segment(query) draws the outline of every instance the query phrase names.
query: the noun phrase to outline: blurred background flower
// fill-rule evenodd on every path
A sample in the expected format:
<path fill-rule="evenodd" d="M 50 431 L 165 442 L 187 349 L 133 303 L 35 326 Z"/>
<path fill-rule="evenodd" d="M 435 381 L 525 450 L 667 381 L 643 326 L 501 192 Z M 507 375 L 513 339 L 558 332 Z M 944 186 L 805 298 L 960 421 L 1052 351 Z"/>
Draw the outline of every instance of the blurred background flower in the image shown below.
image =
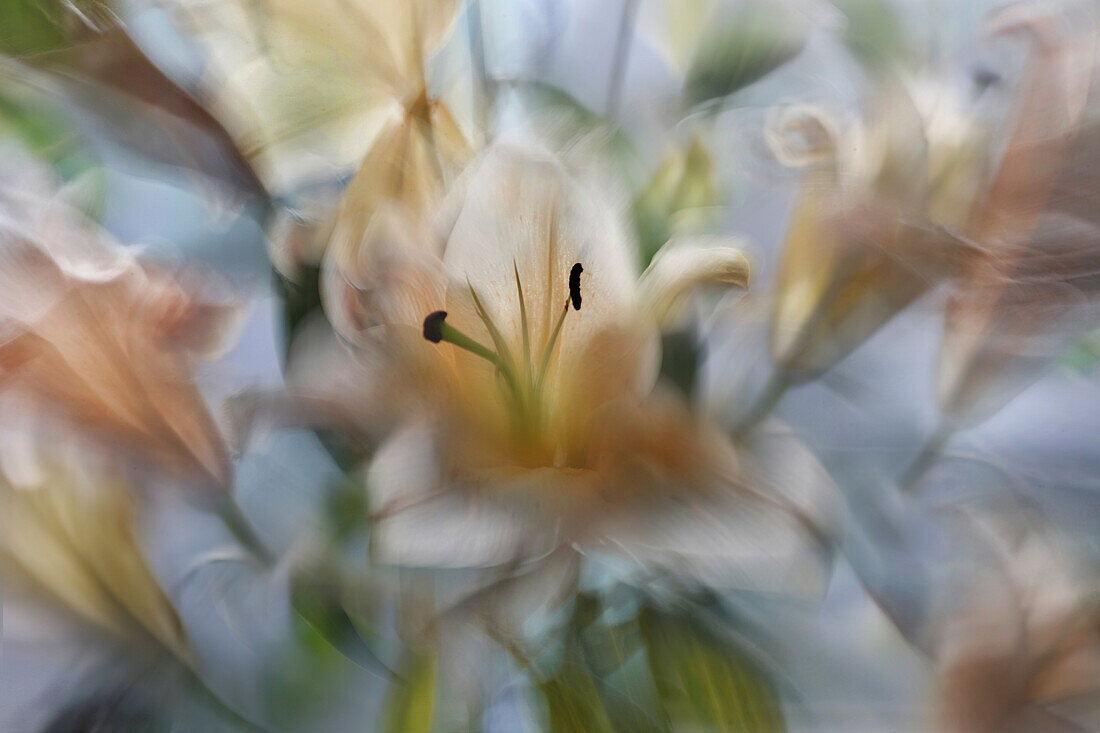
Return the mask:
<path fill-rule="evenodd" d="M 149 730 L 502 731 L 1094 730 L 1098 727 L 1096 403 L 1095 79 L 1098 12 L 1093 0 L 973 0 L 676 0 L 256 0 L 13 0 L 0 7 L 0 587 L 5 618 L 0 674 L 0 729 L 19 731 Z"/>

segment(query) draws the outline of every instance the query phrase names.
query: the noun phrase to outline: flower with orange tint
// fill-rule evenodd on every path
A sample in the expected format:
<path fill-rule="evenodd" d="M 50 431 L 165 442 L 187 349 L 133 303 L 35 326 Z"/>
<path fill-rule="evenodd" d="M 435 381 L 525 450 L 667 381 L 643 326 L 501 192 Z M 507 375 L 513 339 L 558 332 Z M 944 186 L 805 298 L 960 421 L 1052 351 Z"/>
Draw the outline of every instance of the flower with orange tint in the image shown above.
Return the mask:
<path fill-rule="evenodd" d="M 224 442 L 193 379 L 195 359 L 216 349 L 235 309 L 231 304 L 205 301 L 181 280 L 160 267 L 140 262 L 131 252 L 60 203 L 39 201 L 4 192 L 5 221 L 0 229 L 0 396 L 35 415 L 56 418 L 73 428 L 72 439 L 89 440 L 129 461 L 138 460 L 201 483 L 223 487 L 228 483 L 228 460 Z"/>
<path fill-rule="evenodd" d="M 1018 107 L 996 170 L 974 216 L 969 235 L 978 245 L 948 303 L 936 374 L 937 401 L 947 423 L 954 427 L 967 427 L 989 417 L 1052 366 L 1074 338 L 1097 323 L 1100 288 L 1096 275 L 1100 265 L 1100 222 L 1095 215 L 1095 197 L 1099 190 L 1095 172 L 1100 159 L 1095 143 L 1100 124 L 1100 88 L 1095 55 L 1100 33 L 1100 19 L 1094 11 L 1081 17 L 1069 6 L 1023 4 L 1003 9 L 994 19 L 993 30 L 997 35 L 1020 37 L 1029 47 L 1028 62 L 1018 88 Z"/>

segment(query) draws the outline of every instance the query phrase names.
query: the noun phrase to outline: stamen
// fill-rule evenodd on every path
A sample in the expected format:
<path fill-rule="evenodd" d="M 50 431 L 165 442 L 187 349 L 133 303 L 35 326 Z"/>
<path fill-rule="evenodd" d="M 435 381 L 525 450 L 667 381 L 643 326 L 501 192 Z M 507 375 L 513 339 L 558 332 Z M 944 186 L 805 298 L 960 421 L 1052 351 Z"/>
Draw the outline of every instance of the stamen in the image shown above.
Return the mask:
<path fill-rule="evenodd" d="M 526 410 L 522 393 L 514 373 L 511 355 L 501 333 L 489 317 L 477 294 L 468 282 L 478 315 L 486 326 L 498 350 L 494 351 L 478 342 L 447 323 L 445 311 L 437 311 L 430 314 L 425 318 L 423 328 L 424 338 L 435 343 L 445 341 L 487 360 L 495 367 L 498 374 L 503 377 L 515 401 L 521 416 Z"/>
<path fill-rule="evenodd" d="M 579 311 L 581 306 L 580 276 L 583 271 L 583 266 L 579 262 L 574 264 L 570 272 L 569 279 L 569 292 L 570 300 L 574 309 Z"/>
<path fill-rule="evenodd" d="M 425 339 L 433 343 L 439 343 L 442 339 L 442 329 L 448 312 L 440 310 L 429 314 L 425 319 L 423 325 L 423 334 Z"/>
<path fill-rule="evenodd" d="M 502 368 L 500 359 L 497 354 L 463 333 L 446 322 L 447 311 L 436 311 L 426 317 L 423 324 L 423 334 L 425 339 L 433 343 L 445 341 L 487 360 L 499 368 Z"/>
<path fill-rule="evenodd" d="M 541 391 L 542 383 L 544 378 L 555 346 L 566 316 L 569 310 L 570 301 L 567 300 L 553 331 L 544 349 L 540 366 L 536 382 L 536 391 Z"/>
<path fill-rule="evenodd" d="M 575 263 L 571 269 L 569 276 L 569 296 L 565 302 L 560 315 L 544 349 L 540 366 L 536 380 L 536 392 L 541 392 L 542 385 L 552 354 L 571 304 L 575 310 L 579 310 L 581 305 L 580 276 L 583 271 L 582 263 Z"/>

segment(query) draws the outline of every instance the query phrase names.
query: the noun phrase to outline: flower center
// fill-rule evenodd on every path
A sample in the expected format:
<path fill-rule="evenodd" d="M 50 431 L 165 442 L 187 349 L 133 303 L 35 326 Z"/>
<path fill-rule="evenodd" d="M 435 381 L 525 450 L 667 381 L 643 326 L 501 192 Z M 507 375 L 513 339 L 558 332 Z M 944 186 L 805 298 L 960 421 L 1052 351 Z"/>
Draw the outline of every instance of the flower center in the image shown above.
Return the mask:
<path fill-rule="evenodd" d="M 545 389 L 547 372 L 565 320 L 571 308 L 579 312 L 582 302 L 580 278 L 584 268 L 579 262 L 571 267 L 568 279 L 569 288 L 559 316 L 536 362 L 532 351 L 526 305 L 518 268 L 514 265 L 521 320 L 522 352 L 517 359 L 512 353 L 501 331 L 489 315 L 472 284 L 467 283 L 477 314 L 485 326 L 492 341 L 492 349 L 447 323 L 447 311 L 436 311 L 428 315 L 423 322 L 423 334 L 425 339 L 433 343 L 448 342 L 487 361 L 495 368 L 506 400 L 513 409 L 520 437 L 528 441 L 539 435 L 545 413 Z"/>

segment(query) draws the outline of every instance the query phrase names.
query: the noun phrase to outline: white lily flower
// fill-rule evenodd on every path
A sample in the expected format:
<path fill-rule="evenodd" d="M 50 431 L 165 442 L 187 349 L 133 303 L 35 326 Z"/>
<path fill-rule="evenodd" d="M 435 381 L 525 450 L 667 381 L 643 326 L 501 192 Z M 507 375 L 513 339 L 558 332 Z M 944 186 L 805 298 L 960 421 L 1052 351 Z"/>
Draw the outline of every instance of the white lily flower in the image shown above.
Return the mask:
<path fill-rule="evenodd" d="M 639 283 L 627 243 L 612 211 L 601 204 L 602 197 L 550 157 L 513 148 L 496 148 L 473 168 L 441 260 L 400 235 L 413 229 L 394 226 L 386 239 L 390 286 L 373 294 L 380 323 L 365 342 L 374 383 L 359 390 L 376 395 L 376 409 L 404 418 L 375 455 L 367 480 L 375 516 L 372 532 L 379 562 L 436 567 L 483 567 L 549 551 L 562 543 L 581 543 L 627 554 L 648 564 L 699 569 L 698 559 L 723 556 L 732 563 L 708 577 L 780 586 L 803 574 L 814 541 L 801 518 L 818 508 L 746 480 L 754 467 L 740 465 L 734 448 L 724 435 L 656 388 L 660 325 L 688 291 L 704 281 L 745 286 L 749 263 L 739 251 L 729 247 L 683 248 L 659 256 Z"/>

